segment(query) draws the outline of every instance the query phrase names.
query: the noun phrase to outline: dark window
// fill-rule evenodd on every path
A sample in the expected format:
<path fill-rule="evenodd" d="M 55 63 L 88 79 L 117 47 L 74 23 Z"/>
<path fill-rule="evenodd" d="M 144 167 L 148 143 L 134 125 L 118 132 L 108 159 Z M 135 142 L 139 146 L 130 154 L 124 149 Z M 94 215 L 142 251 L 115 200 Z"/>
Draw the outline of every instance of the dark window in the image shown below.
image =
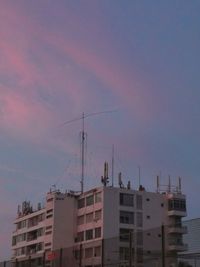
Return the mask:
<path fill-rule="evenodd" d="M 150 219 L 150 215 L 147 215 L 147 219 Z"/>
<path fill-rule="evenodd" d="M 93 229 L 89 229 L 91 230 L 86 230 L 86 240 L 90 240 L 93 239 Z"/>
<path fill-rule="evenodd" d="M 149 197 L 148 199 L 147 197 L 146 201 L 150 201 Z"/>
<path fill-rule="evenodd" d="M 47 209 L 47 213 L 49 213 L 53 212 L 53 209 L 49 209 L 48 211 Z"/>
<path fill-rule="evenodd" d="M 77 235 L 77 242 L 81 242 L 84 241 L 84 232 L 82 231 L 83 232 L 78 232 Z"/>
<path fill-rule="evenodd" d="M 87 197 L 86 198 L 86 206 L 89 206 L 94 204 L 94 197 L 95 196 L 91 195 Z"/>
<path fill-rule="evenodd" d="M 134 214 L 133 212 L 121 211 L 120 212 L 120 223 L 127 224 L 134 224 Z"/>
<path fill-rule="evenodd" d="M 83 198 L 81 199 L 79 199 L 78 202 L 78 209 L 80 209 L 84 207 L 85 207 L 85 199 Z"/>
<path fill-rule="evenodd" d="M 95 228 L 95 238 L 100 238 L 101 236 L 101 227 L 97 227 L 99 228 Z"/>
<path fill-rule="evenodd" d="M 134 195 L 130 194 L 120 193 L 120 205 L 125 206 L 129 206 L 133 207 L 134 205 Z"/>
<path fill-rule="evenodd" d="M 50 214 L 46 216 L 46 219 L 54 217 L 53 216 L 53 214 Z"/>
<path fill-rule="evenodd" d="M 142 227 L 143 225 L 143 214 L 141 212 L 137 212 L 137 217 L 136 218 L 137 222 L 136 220 L 137 224 L 137 227 Z"/>
<path fill-rule="evenodd" d="M 142 246 L 143 244 L 143 232 L 139 230 L 138 232 L 137 230 L 137 236 L 136 234 L 137 240 L 137 245 Z"/>
<path fill-rule="evenodd" d="M 169 210 L 185 211 L 186 211 L 186 203 L 185 199 L 173 199 L 169 200 L 168 206 Z"/>
<path fill-rule="evenodd" d="M 136 195 L 136 205 L 137 209 L 140 209 L 141 210 L 143 205 L 141 204 L 143 204 L 142 201 L 142 196 L 140 195 Z"/>
<path fill-rule="evenodd" d="M 143 249 L 141 248 L 137 248 L 137 263 L 143 263 Z"/>
<path fill-rule="evenodd" d="M 120 228 L 120 241 L 123 242 L 129 242 L 130 235 L 130 231 L 132 230 L 128 229 Z"/>

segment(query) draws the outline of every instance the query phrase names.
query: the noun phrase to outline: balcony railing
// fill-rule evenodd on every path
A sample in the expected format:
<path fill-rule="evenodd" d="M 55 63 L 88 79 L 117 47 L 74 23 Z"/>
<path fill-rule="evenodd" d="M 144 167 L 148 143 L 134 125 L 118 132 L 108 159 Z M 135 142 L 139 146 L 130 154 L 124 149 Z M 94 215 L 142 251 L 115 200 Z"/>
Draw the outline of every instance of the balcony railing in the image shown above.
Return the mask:
<path fill-rule="evenodd" d="M 178 225 L 174 224 L 176 225 L 170 225 L 168 228 L 169 233 L 174 233 L 187 234 L 187 229 L 188 231 L 187 226 Z"/>

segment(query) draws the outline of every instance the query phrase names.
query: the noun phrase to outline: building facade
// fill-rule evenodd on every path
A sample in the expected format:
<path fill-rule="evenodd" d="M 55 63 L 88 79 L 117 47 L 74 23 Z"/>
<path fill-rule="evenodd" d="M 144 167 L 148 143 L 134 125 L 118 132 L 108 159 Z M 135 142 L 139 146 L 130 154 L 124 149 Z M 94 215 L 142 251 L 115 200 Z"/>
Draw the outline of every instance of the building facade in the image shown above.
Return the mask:
<path fill-rule="evenodd" d="M 182 236 L 187 232 L 186 226 L 182 226 L 182 217 L 186 216 L 186 201 L 185 196 L 178 190 L 172 192 L 169 190 L 165 192 L 147 192 L 141 185 L 138 191 L 131 188 L 102 186 L 88 191 L 81 194 L 77 194 L 73 192 L 67 193 L 60 193 L 59 191 L 49 192 L 47 195 L 44 207 L 33 211 L 29 203 L 25 202 L 15 221 L 16 228 L 13 234 L 12 244 L 13 254 L 12 262 L 20 267 L 25 266 L 27 262 L 31 262 L 32 266 L 50 266 L 91 267 L 114 266 L 126 267 L 130 266 L 139 267 L 149 266 L 148 267 L 162 266 L 162 260 L 165 259 L 165 266 L 170 267 L 176 266 L 176 253 L 187 250 L 187 245 L 184 244 Z M 63 248 L 68 248 L 68 253 L 65 255 Z M 58 265 L 52 265 L 53 262 L 58 262 Z"/>

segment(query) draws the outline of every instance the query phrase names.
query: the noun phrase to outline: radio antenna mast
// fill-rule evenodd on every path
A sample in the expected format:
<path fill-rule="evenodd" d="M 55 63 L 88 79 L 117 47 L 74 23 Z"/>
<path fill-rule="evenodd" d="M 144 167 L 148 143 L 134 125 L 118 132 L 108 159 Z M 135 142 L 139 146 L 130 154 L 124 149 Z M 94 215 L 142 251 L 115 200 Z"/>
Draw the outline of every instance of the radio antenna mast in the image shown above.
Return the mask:
<path fill-rule="evenodd" d="M 85 169 L 85 145 L 86 135 L 87 137 L 85 130 L 85 118 L 102 114 L 108 113 L 112 113 L 118 111 L 116 110 L 107 110 L 109 111 L 104 111 L 98 112 L 87 114 L 83 113 L 81 117 L 64 122 L 61 126 L 63 126 L 70 123 L 77 121 L 82 120 L 82 124 L 81 139 L 81 182 L 80 180 L 81 188 L 81 193 L 85 192 L 84 191 L 84 187 Z"/>
<path fill-rule="evenodd" d="M 112 187 L 114 187 L 114 145 L 112 145 Z"/>
<path fill-rule="evenodd" d="M 83 112 L 82 117 L 82 125 L 81 140 L 81 182 L 80 180 L 81 186 L 81 193 L 85 192 L 84 191 L 84 174 L 85 168 L 84 170 L 85 162 L 85 135 L 86 137 L 85 132 L 85 127 L 84 122 L 85 116 Z"/>

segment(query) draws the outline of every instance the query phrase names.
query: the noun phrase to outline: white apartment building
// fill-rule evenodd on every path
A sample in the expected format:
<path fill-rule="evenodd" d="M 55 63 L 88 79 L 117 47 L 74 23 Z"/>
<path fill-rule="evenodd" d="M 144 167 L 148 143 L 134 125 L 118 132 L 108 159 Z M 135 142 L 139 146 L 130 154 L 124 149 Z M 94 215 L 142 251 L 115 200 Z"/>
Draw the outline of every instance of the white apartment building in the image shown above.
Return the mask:
<path fill-rule="evenodd" d="M 32 264 L 28 266 L 47 266 L 92 267 L 115 266 L 126 267 L 130 266 L 139 267 L 160 267 L 162 259 L 160 253 L 164 251 L 166 267 L 172 267 L 176 266 L 176 253 L 187 250 L 187 246 L 182 242 L 182 235 L 187 231 L 186 227 L 183 227 L 181 221 L 182 217 L 186 216 L 186 201 L 185 196 L 181 193 L 180 188 L 173 192 L 170 189 L 165 192 L 147 192 L 141 185 L 138 191 L 131 189 L 129 184 L 128 188 L 104 186 L 90 190 L 81 194 L 71 193 L 61 193 L 58 191 L 50 192 L 47 194 L 45 207 L 34 211 L 31 208 L 29 203 L 25 202 L 15 221 L 16 229 L 13 233 L 12 247 L 13 251 L 13 261 L 16 267 L 23 267 L 28 262 Z M 59 249 L 69 248 L 67 255 Z M 56 261 L 59 265 L 54 265 Z"/>

